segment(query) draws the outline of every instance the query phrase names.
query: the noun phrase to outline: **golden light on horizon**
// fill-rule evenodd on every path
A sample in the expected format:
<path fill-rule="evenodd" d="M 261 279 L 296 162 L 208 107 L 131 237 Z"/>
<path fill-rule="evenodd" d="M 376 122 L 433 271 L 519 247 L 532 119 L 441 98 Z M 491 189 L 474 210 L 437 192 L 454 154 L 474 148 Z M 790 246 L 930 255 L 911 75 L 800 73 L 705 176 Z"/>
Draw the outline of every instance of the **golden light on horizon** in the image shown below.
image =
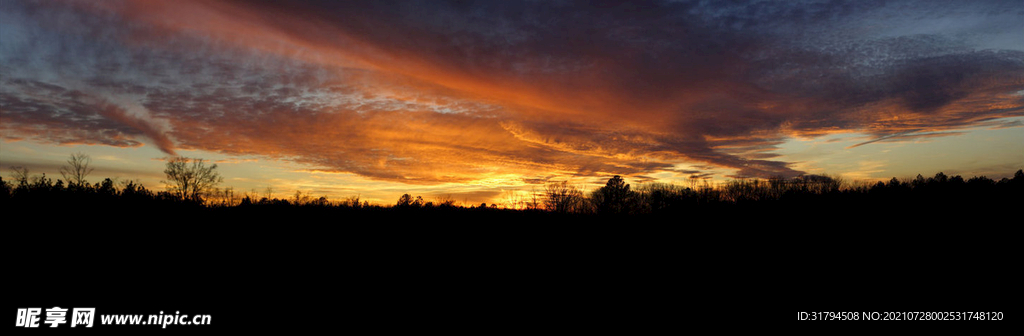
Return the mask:
<path fill-rule="evenodd" d="M 659 182 L 690 183 L 691 177 L 720 181 L 829 172 L 865 181 L 919 172 L 951 171 L 1006 175 L 1024 163 L 1021 135 L 1024 44 L 1006 43 L 1005 24 L 1018 20 L 998 14 L 979 24 L 992 28 L 975 41 L 988 48 L 974 48 L 946 37 L 964 33 L 924 14 L 913 27 L 933 32 L 895 37 L 869 29 L 877 24 L 903 25 L 879 16 L 845 35 L 790 36 L 793 31 L 824 32 L 861 23 L 838 18 L 802 23 L 758 16 L 742 27 L 720 26 L 717 21 L 735 9 L 705 3 L 690 11 L 669 3 L 635 17 L 589 8 L 554 5 L 529 11 L 535 18 L 512 16 L 496 8 L 390 7 L 380 4 L 292 5 L 189 0 L 172 3 L 160 1 L 37 3 L 4 3 L 5 48 L 0 53 L 3 165 L 32 166 L 49 173 L 68 149 L 126 159 L 99 161 L 112 173 L 126 168 L 155 185 L 161 168 L 139 162 L 175 154 L 219 160 L 240 189 L 280 188 L 341 198 L 360 194 L 387 204 L 404 190 L 430 195 L 461 194 L 466 199 L 495 202 L 505 190 L 523 190 L 566 179 L 596 183 L 618 174 L 638 183 Z M 562 20 L 566 15 L 591 15 L 607 22 L 593 27 Z M 988 5 L 946 4 L 960 13 L 999 12 Z M 885 14 L 893 9 L 884 6 L 864 13 Z M 75 57 L 61 50 L 81 50 Z M 66 18 L 53 23 L 52 14 Z"/>

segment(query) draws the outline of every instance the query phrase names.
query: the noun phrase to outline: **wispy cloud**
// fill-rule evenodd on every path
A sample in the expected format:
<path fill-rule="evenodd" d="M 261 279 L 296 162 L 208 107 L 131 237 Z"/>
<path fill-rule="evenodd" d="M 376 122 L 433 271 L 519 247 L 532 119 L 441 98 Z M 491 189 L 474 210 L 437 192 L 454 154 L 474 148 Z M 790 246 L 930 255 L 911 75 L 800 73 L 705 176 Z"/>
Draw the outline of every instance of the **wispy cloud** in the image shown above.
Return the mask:
<path fill-rule="evenodd" d="M 149 142 L 168 154 L 191 149 L 292 160 L 329 172 L 347 172 L 376 179 L 421 184 L 482 181 L 512 174 L 539 181 L 556 176 L 649 175 L 685 162 L 732 170 L 734 177 L 801 175 L 773 152 L 790 136 L 811 137 L 844 132 L 864 132 L 876 138 L 855 145 L 959 134 L 959 130 L 1002 118 L 1024 116 L 1024 97 L 1014 93 L 1024 88 L 1024 48 L 1004 37 L 1019 19 L 1005 2 L 950 3 L 906 2 L 898 5 L 870 2 L 747 3 L 641 2 L 604 6 L 572 2 L 546 3 L 491 2 L 481 3 L 192 1 L 71 2 L 65 3 L 3 2 L 4 47 L 0 50 L 0 101 L 3 137 L 53 142 L 137 146 Z M 968 25 L 938 26 L 949 14 L 972 22 Z M 900 17 L 901 7 L 920 8 L 912 23 Z"/>

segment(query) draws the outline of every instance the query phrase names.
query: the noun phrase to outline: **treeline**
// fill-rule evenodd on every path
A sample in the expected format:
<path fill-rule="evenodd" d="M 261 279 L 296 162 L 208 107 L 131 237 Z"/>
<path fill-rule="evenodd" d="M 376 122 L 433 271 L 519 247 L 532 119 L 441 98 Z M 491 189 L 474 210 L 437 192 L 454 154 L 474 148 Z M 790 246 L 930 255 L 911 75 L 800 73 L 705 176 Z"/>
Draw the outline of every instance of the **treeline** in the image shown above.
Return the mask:
<path fill-rule="evenodd" d="M 632 189 L 618 175 L 609 180 L 606 185 L 587 195 L 579 188 L 565 182 L 549 184 L 544 193 L 544 209 L 558 213 L 629 214 L 649 214 L 683 212 L 699 209 L 721 209 L 793 206 L 801 207 L 812 206 L 845 207 L 876 205 L 883 206 L 940 205 L 964 206 L 969 205 L 996 205 L 1020 200 L 1024 194 L 1024 171 L 1018 170 L 1013 177 L 996 181 L 983 176 L 966 179 L 958 175 L 950 177 L 941 172 L 928 179 L 919 174 L 914 180 L 901 180 L 894 178 L 886 182 L 851 184 L 838 177 L 823 175 L 807 175 L 789 179 L 778 178 L 733 180 L 716 186 L 707 183 L 685 187 L 669 184 L 648 184 Z"/>
<path fill-rule="evenodd" d="M 292 198 L 259 197 L 254 193 L 236 197 L 230 189 L 211 189 L 205 192 L 182 193 L 173 187 L 165 191 L 154 191 L 132 181 L 116 183 L 108 178 L 93 184 L 80 177 L 68 183 L 43 176 L 29 177 L 25 171 L 16 171 L 15 180 L 9 181 L 0 177 L 0 200 L 6 204 L 55 204 L 149 206 L 153 205 L 251 209 L 256 208 L 324 208 L 393 211 L 453 210 L 464 209 L 513 212 L 541 212 L 561 214 L 630 215 L 663 214 L 679 214 L 738 209 L 789 209 L 795 207 L 813 207 L 817 210 L 839 208 L 853 209 L 867 206 L 946 207 L 1010 205 L 1021 201 L 1024 194 L 1024 172 L 1018 170 L 1012 178 L 1004 178 L 998 181 L 983 177 L 966 178 L 939 173 L 927 178 L 920 175 L 911 180 L 893 179 L 872 184 L 850 184 L 840 178 L 823 175 L 808 175 L 790 179 L 777 178 L 736 180 L 715 186 L 708 183 L 686 187 L 670 184 L 646 184 L 633 188 L 618 176 L 613 177 L 603 186 L 589 193 L 567 182 L 548 183 L 544 190 L 518 202 L 514 209 L 485 204 L 467 206 L 460 204 L 450 197 L 441 197 L 431 201 L 405 194 L 393 205 L 379 205 L 360 200 L 358 196 L 336 201 L 297 192 Z"/>
<path fill-rule="evenodd" d="M 126 181 L 116 184 L 110 177 L 93 184 L 87 182 L 79 183 L 72 182 L 66 183 L 60 179 L 54 180 L 44 175 L 30 178 L 25 177 L 9 182 L 0 177 L 0 201 L 18 204 L 27 203 L 40 203 L 57 205 L 90 203 L 91 204 L 146 203 L 165 203 L 186 204 L 181 199 L 167 192 L 154 192 L 133 181 Z"/>

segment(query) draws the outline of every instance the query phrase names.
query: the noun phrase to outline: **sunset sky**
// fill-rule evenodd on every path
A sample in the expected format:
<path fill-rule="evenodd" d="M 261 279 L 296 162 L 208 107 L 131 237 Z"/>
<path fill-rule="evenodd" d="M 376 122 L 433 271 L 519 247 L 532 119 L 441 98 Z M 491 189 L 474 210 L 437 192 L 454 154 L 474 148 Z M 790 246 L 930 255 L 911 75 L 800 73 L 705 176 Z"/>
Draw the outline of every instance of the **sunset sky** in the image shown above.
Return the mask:
<path fill-rule="evenodd" d="M 12 165 L 59 179 L 58 167 L 75 151 L 91 155 L 94 183 L 106 177 L 136 180 L 159 191 L 166 157 L 178 155 L 203 158 L 217 163 L 225 184 L 240 192 L 273 188 L 276 197 L 288 197 L 297 190 L 334 200 L 357 195 L 374 203 L 394 203 L 403 192 L 430 198 L 446 195 L 468 203 L 500 203 L 507 195 L 566 180 L 593 190 L 615 174 L 632 183 L 663 182 L 687 185 L 692 178 L 718 182 L 741 178 L 830 173 L 854 182 L 937 174 L 1007 178 L 1024 164 L 1024 1 L 1004 1 L 360 1 L 0 1 L 0 174 L 8 181 Z"/>

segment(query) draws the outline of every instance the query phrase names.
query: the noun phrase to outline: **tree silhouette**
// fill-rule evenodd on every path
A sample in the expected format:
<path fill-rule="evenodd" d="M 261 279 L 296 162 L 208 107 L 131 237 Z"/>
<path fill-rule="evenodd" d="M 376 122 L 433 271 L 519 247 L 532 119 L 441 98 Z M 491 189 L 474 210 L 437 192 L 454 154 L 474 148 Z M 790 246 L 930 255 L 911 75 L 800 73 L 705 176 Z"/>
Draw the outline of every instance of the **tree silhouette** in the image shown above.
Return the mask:
<path fill-rule="evenodd" d="M 11 167 L 12 175 L 12 179 L 17 182 L 17 185 L 22 186 L 29 184 L 29 170 L 26 168 L 18 166 L 13 166 L 15 167 Z"/>
<path fill-rule="evenodd" d="M 81 153 L 74 153 L 69 158 L 66 165 L 60 167 L 60 172 L 63 177 L 69 184 L 73 184 L 78 186 L 82 186 L 86 184 L 86 176 L 94 170 L 90 167 L 91 159 L 88 155 Z"/>
<path fill-rule="evenodd" d="M 629 184 L 626 184 L 620 176 L 617 175 L 607 181 L 605 186 L 597 190 L 593 195 L 598 208 L 598 212 L 605 213 L 624 213 L 629 209 L 628 204 L 631 193 Z"/>
<path fill-rule="evenodd" d="M 455 199 L 450 195 L 446 195 L 444 196 L 440 196 L 436 198 L 436 204 L 438 207 L 451 208 L 456 207 L 457 203 Z"/>
<path fill-rule="evenodd" d="M 396 204 L 397 207 L 409 207 L 413 206 L 414 202 L 414 201 L 413 197 L 409 194 L 403 194 L 399 199 Z"/>
<path fill-rule="evenodd" d="M 99 194 L 108 195 L 112 195 L 116 193 L 116 190 L 114 186 L 114 182 L 110 178 L 106 178 L 101 183 L 97 183 L 95 189 Z"/>
<path fill-rule="evenodd" d="M 175 157 L 167 162 L 165 172 L 167 180 L 162 182 L 168 185 L 168 191 L 178 199 L 199 202 L 203 202 L 203 196 L 213 190 L 223 179 L 216 170 L 217 164 L 206 166 L 205 160 L 197 158 Z"/>
<path fill-rule="evenodd" d="M 584 198 L 583 194 L 577 187 L 568 184 L 568 181 L 549 183 L 546 188 L 545 208 L 556 213 L 570 213 L 580 211 Z"/>
<path fill-rule="evenodd" d="M 11 191 L 11 188 L 6 181 L 3 180 L 2 176 L 0 176 L 0 200 L 5 200 L 9 199 Z"/>

